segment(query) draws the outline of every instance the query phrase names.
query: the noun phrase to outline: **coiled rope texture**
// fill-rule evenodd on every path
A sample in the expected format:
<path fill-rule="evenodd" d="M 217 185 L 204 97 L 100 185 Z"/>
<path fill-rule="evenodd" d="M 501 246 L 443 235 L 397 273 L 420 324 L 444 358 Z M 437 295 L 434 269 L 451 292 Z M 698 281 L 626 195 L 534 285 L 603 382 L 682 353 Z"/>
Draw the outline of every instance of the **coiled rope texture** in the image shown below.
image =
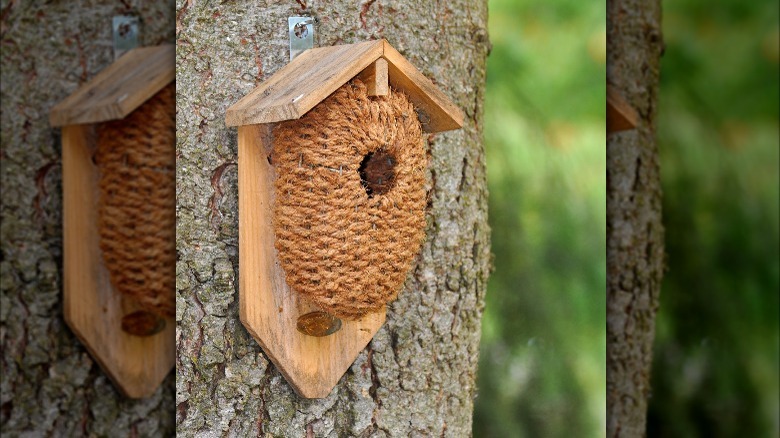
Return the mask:
<path fill-rule="evenodd" d="M 356 79 L 342 87 L 300 119 L 282 123 L 275 128 L 272 162 L 276 170 L 274 220 L 277 250 L 290 287 L 308 298 L 323 309 L 339 317 L 353 319 L 376 310 L 397 296 L 414 261 L 424 238 L 426 197 L 425 182 L 427 159 L 420 122 L 412 105 L 404 94 L 393 89 L 386 97 L 369 97 L 365 85 Z M 361 164 L 372 153 L 395 160 L 394 179 L 387 193 L 367 193 L 367 181 L 361 181 Z"/>
<path fill-rule="evenodd" d="M 100 171 L 98 211 L 98 225 L 103 259 L 113 285 L 119 292 L 134 298 L 142 309 L 164 317 L 172 317 L 175 312 L 175 89 L 171 83 L 124 119 L 100 124 L 97 129 L 98 142 L 95 161 Z"/>

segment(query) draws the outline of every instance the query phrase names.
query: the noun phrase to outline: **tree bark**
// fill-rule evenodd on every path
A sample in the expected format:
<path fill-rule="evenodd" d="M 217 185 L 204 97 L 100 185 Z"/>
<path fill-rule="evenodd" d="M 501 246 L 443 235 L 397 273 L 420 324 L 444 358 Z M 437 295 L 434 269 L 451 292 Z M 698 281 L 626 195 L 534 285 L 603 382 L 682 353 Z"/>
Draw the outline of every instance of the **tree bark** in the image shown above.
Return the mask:
<path fill-rule="evenodd" d="M 177 429 L 183 436 L 281 436 L 288 437 L 403 436 L 470 436 L 481 316 L 489 266 L 489 229 L 487 223 L 487 194 L 481 128 L 487 47 L 486 2 L 465 0 L 442 3 L 405 0 L 389 4 L 380 0 L 319 2 L 293 1 L 281 3 L 241 1 L 211 4 L 181 0 L 177 2 L 178 177 Z M 463 108 L 467 118 L 464 129 L 428 137 L 431 159 L 427 239 L 398 299 L 388 307 L 388 321 L 325 400 L 305 400 L 296 395 L 238 320 L 237 146 L 236 129 L 224 127 L 224 110 L 288 62 L 287 16 L 308 14 L 317 18 L 315 45 L 322 46 L 352 43 L 384 37 Z"/>
<path fill-rule="evenodd" d="M 150 398 L 138 401 L 129 400 L 120 395 L 66 325 L 62 317 L 62 275 L 61 182 L 59 129 L 49 128 L 48 115 L 50 109 L 113 61 L 111 18 L 115 15 L 132 13 L 140 16 L 143 22 L 142 41 L 145 46 L 173 42 L 174 11 L 172 2 L 138 1 L 27 2 L 3 1 L 1 6 L 2 62 L 2 149 L 0 153 L 0 178 L 2 190 L 2 226 L 0 230 L 0 335 L 3 350 L 0 393 L 0 415 L 3 436 L 163 436 L 173 434 L 175 425 L 173 409 L 174 375 L 170 375 L 161 388 Z"/>
<path fill-rule="evenodd" d="M 658 155 L 655 138 L 660 58 L 662 51 L 660 0 L 612 0 L 607 2 L 608 24 L 608 80 L 619 89 L 630 104 L 638 111 L 640 118 L 638 129 L 610 135 L 607 144 L 607 377 L 607 437 L 629 437 L 644 436 L 655 320 L 664 261 L 663 229 L 661 221 L 661 192 Z"/>

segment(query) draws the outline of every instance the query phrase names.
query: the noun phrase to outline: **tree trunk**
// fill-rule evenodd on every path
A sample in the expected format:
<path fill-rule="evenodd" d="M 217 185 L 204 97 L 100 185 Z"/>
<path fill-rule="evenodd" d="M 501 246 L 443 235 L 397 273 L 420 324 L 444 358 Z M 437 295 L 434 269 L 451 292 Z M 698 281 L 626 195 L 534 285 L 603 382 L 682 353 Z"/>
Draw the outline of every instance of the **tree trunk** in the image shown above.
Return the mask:
<path fill-rule="evenodd" d="M 661 220 L 661 192 L 658 153 L 655 141 L 656 115 L 660 60 L 662 49 L 660 0 L 611 0 L 607 2 L 608 24 L 608 79 L 637 111 L 641 117 L 636 130 L 610 135 L 607 145 L 607 304 L 607 377 L 607 437 L 629 437 L 644 436 L 655 320 L 663 268 L 663 230 Z"/>
<path fill-rule="evenodd" d="M 1 9 L 2 59 L 2 149 L 0 153 L 2 198 L 2 227 L 0 231 L 0 337 L 2 341 L 2 384 L 0 392 L 0 415 L 3 436 L 161 436 L 173 434 L 175 424 L 173 411 L 174 377 L 172 373 L 160 389 L 149 399 L 133 401 L 121 396 L 69 329 L 62 318 L 62 274 L 61 183 L 59 130 L 49 128 L 48 115 L 51 108 L 113 61 L 111 18 L 115 15 L 131 13 L 139 15 L 143 21 L 142 40 L 145 46 L 174 41 L 174 5 L 166 2 L 89 1 L 77 2 L 33 2 L 3 1 Z"/>
<path fill-rule="evenodd" d="M 404 436 L 465 436 L 470 435 L 481 317 L 489 265 L 489 229 L 487 223 L 487 195 L 481 129 L 487 47 L 486 2 L 463 0 L 443 3 L 408 0 L 389 3 L 377 1 L 290 2 L 272 5 L 265 2 L 229 2 L 213 4 L 180 0 L 177 13 L 178 163 L 178 279 L 177 431 L 185 436 L 281 436 L 285 437 Z M 326 399 L 308 400 L 297 397 L 238 319 L 237 130 L 224 125 L 225 110 L 288 62 L 287 17 L 303 14 L 317 17 L 315 46 L 353 43 L 384 37 L 457 103 L 468 116 L 463 130 L 431 136 L 428 142 L 431 158 L 427 239 L 398 300 L 389 306 L 387 322 Z"/>

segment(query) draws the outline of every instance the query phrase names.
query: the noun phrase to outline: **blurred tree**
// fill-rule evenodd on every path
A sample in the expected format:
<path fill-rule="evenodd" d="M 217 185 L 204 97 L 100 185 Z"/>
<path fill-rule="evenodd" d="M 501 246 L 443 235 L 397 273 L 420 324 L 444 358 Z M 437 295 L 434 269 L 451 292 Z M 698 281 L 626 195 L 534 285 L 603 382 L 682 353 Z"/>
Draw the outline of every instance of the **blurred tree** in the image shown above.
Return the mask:
<path fill-rule="evenodd" d="M 665 50 L 662 67 L 658 128 L 663 186 L 663 211 L 668 271 L 664 275 L 653 355 L 652 390 L 648 416 L 647 436 L 726 437 L 780 437 L 780 383 L 777 372 L 780 367 L 780 139 L 780 4 L 775 0 L 722 0 L 714 4 L 705 0 L 676 0 L 663 2 Z"/>
<path fill-rule="evenodd" d="M 663 269 L 663 230 L 661 220 L 661 190 L 655 132 L 660 59 L 663 49 L 660 24 L 661 20 L 660 0 L 609 0 L 607 4 L 607 49 L 608 81 L 616 86 L 640 115 L 640 123 L 636 130 L 610 135 L 607 145 L 607 437 L 644 437 L 655 319 Z"/>
<path fill-rule="evenodd" d="M 485 105 L 485 136 L 490 197 L 489 202 L 495 270 L 490 278 L 484 316 L 474 428 L 476 437 L 599 437 L 605 434 L 606 239 L 605 106 L 606 11 L 603 4 L 570 0 L 491 0 L 489 29 L 493 50 L 489 58 Z"/>

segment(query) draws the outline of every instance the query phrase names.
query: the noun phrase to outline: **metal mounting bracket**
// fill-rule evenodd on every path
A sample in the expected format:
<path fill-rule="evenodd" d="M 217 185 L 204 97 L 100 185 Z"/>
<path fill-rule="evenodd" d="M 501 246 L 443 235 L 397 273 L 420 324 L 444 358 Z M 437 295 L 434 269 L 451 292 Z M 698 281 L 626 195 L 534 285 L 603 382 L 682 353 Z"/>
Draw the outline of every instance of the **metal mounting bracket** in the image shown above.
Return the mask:
<path fill-rule="evenodd" d="M 292 60 L 301 53 L 306 50 L 314 47 L 314 24 L 317 20 L 312 17 L 288 17 L 288 29 L 290 45 L 290 60 Z"/>
<path fill-rule="evenodd" d="M 114 59 L 115 60 L 122 56 L 124 53 L 139 46 L 140 22 L 139 17 L 135 16 L 122 16 L 114 16 L 112 20 L 113 39 Z"/>

